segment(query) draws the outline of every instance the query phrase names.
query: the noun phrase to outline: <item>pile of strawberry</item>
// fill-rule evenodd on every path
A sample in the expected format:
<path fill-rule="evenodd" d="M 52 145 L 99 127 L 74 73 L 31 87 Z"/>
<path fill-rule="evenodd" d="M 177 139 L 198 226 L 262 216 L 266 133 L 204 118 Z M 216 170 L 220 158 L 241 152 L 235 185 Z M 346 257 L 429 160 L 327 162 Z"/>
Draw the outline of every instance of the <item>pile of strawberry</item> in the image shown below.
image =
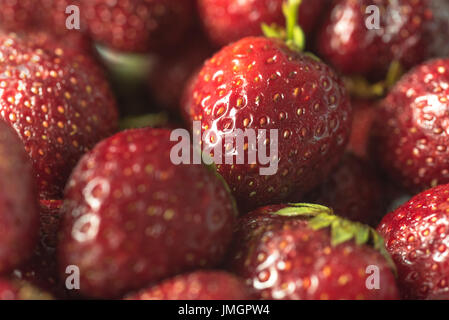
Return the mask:
<path fill-rule="evenodd" d="M 449 299 L 449 0 L 0 0 L 0 299 L 215 299 L 219 300 L 272 299 Z M 209 130 L 201 145 L 203 159 L 215 159 L 218 142 L 223 142 L 223 155 L 242 156 L 245 164 L 224 162 L 211 165 L 173 162 L 173 153 L 178 143 L 172 132 L 178 127 L 194 135 Z M 271 175 L 260 174 L 265 164 L 258 158 L 251 162 L 249 141 L 242 150 L 227 144 L 229 136 L 248 130 L 278 132 L 278 137 L 256 135 L 266 147 L 277 147 L 277 170 Z M 68 30 L 65 19 L 80 12 L 80 29 Z M 199 147 L 191 143 L 187 150 L 193 158 Z"/>

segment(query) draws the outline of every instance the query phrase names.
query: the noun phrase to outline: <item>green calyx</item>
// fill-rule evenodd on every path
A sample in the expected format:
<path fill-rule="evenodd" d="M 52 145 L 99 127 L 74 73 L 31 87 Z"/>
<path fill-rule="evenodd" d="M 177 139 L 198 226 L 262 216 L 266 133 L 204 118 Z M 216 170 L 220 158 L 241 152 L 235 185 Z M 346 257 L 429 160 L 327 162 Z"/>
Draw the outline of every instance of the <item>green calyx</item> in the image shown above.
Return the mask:
<path fill-rule="evenodd" d="M 384 256 L 392 270 L 396 273 L 396 267 L 385 247 L 383 238 L 378 234 L 376 230 L 366 225 L 343 218 L 334 214 L 332 209 L 321 205 L 304 203 L 298 203 L 294 204 L 288 204 L 288 206 L 274 213 L 281 216 L 296 217 L 300 217 L 301 216 L 310 219 L 308 225 L 314 230 L 318 230 L 326 228 L 330 228 L 331 238 L 331 245 L 336 246 L 342 243 L 352 240 L 358 245 L 362 245 L 366 244 L 370 245 Z"/>
<path fill-rule="evenodd" d="M 283 40 L 293 50 L 302 52 L 305 48 L 305 34 L 301 27 L 299 26 L 298 21 L 298 14 L 299 10 L 302 0 L 289 0 L 283 4 L 282 10 L 286 20 L 286 25 L 285 29 L 276 25 L 268 25 L 263 23 L 261 27 L 263 32 L 266 37 L 274 38 Z"/>
<path fill-rule="evenodd" d="M 376 83 L 371 83 L 363 77 L 358 76 L 348 77 L 344 79 L 347 88 L 350 93 L 354 96 L 359 98 L 368 99 L 379 98 L 384 96 L 395 84 L 399 80 L 403 74 L 403 69 L 401 65 L 398 61 L 393 61 L 390 65 L 385 79 Z"/>

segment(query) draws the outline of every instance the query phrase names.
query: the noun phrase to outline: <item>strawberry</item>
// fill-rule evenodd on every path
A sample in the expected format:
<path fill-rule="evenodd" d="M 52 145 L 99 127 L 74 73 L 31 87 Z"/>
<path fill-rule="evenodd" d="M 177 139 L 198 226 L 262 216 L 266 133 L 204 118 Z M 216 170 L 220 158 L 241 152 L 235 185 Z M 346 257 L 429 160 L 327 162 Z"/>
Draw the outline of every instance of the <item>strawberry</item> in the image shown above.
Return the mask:
<path fill-rule="evenodd" d="M 285 0 L 199 0 L 198 3 L 201 19 L 210 39 L 219 47 L 249 36 L 258 36 L 262 34 L 260 27 L 262 23 L 283 25 L 285 22 L 282 10 L 282 6 Z M 324 8 L 328 4 L 328 0 L 302 0 L 301 8 L 299 11 L 299 23 L 306 33 L 312 32 L 319 19 Z"/>
<path fill-rule="evenodd" d="M 252 293 L 242 280 L 231 274 L 221 271 L 198 271 L 187 274 L 181 275 L 164 281 L 157 285 L 128 296 L 127 300 L 250 300 L 252 297 Z"/>
<path fill-rule="evenodd" d="M 39 222 L 39 218 L 37 206 L 37 192 L 31 162 L 26 153 L 20 140 L 12 129 L 4 122 L 0 120 L 0 190 L 2 190 L 0 196 L 0 274 L 4 274 L 30 257 L 37 240 Z"/>
<path fill-rule="evenodd" d="M 330 299 L 396 299 L 398 295 L 394 276 L 389 263 L 388 254 L 384 251 L 382 239 L 372 228 L 329 214 L 330 209 L 317 205 L 297 204 L 288 206 L 277 205 L 260 208 L 239 219 L 230 256 L 230 269 L 245 279 L 257 292 L 262 299 L 297 299 L 301 300 Z M 377 266 L 379 285 L 378 290 L 367 287 L 368 266 Z M 374 249 L 369 243 L 373 243 Z"/>
<path fill-rule="evenodd" d="M 195 41 L 190 41 L 179 48 L 178 52 L 159 55 L 154 68 L 152 69 L 149 81 L 149 87 L 156 101 L 165 108 L 173 112 L 179 112 L 183 88 L 185 87 L 187 82 L 194 72 L 200 68 L 205 59 L 209 57 L 212 53 L 210 46 L 203 38 L 195 38 Z"/>
<path fill-rule="evenodd" d="M 40 240 L 34 251 L 32 258 L 14 270 L 11 276 L 15 279 L 25 281 L 41 289 L 51 293 L 55 296 L 65 298 L 67 294 L 57 275 L 56 254 L 57 236 L 59 228 L 60 211 L 62 206 L 63 200 L 40 200 Z"/>
<path fill-rule="evenodd" d="M 345 218 L 373 226 L 377 226 L 384 214 L 384 207 L 385 201 L 382 182 L 377 175 L 375 171 L 368 162 L 348 153 L 344 157 L 337 168 L 332 172 L 325 182 L 305 197 L 308 202 L 321 204 L 330 207 L 336 212 Z M 292 202 L 297 202 L 303 198 L 298 197 L 292 197 Z"/>
<path fill-rule="evenodd" d="M 189 115 L 188 123 L 201 120 L 202 129 L 210 131 L 210 138 L 203 140 L 203 150 L 210 149 L 236 135 L 236 129 L 247 130 L 266 130 L 267 148 L 273 152 L 276 141 L 270 134 L 270 130 L 276 130 L 278 137 L 278 154 L 273 156 L 279 162 L 275 174 L 262 176 L 260 172 L 261 162 L 248 163 L 246 154 L 244 164 L 225 164 L 223 158 L 216 168 L 230 186 L 239 205 L 243 211 L 262 205 L 282 201 L 294 191 L 303 194 L 321 183 L 343 154 L 350 130 L 351 108 L 346 90 L 339 77 L 326 65 L 310 55 L 299 52 L 304 45 L 301 41 L 295 42 L 293 35 L 302 32 L 295 24 L 295 13 L 298 7 L 297 1 L 291 0 L 285 11 L 289 13 L 287 34 L 292 36 L 284 40 L 264 37 L 247 37 L 222 49 L 206 62 L 196 78 L 187 86 L 183 108 Z M 227 144 L 221 154 L 242 156 L 242 151 Z"/>
<path fill-rule="evenodd" d="M 391 1 L 387 0 L 336 0 L 333 4 L 331 11 L 318 36 L 318 50 L 321 56 L 331 63 L 338 70 L 346 74 L 358 74 L 378 79 L 384 77 L 392 60 L 399 61 L 402 66 L 407 69 L 431 57 L 438 56 L 445 56 L 449 54 L 449 22 L 447 15 L 449 4 L 449 0 L 418 0 L 414 1 L 406 0 Z M 379 10 L 380 25 L 378 30 L 366 27 L 372 22 L 371 15 L 366 13 L 367 6 L 375 5 Z"/>
<path fill-rule="evenodd" d="M 135 52 L 146 52 L 150 50 L 159 50 L 168 46 L 172 46 L 182 39 L 186 30 L 192 25 L 194 4 L 192 0 L 119 0 L 114 1 L 106 0 L 80 0 L 81 4 L 81 13 L 87 27 L 89 33 L 95 41 L 102 43 L 106 46 L 120 51 Z"/>
<path fill-rule="evenodd" d="M 377 113 L 377 101 L 352 99 L 353 113 L 353 117 L 352 128 L 347 150 L 359 157 L 365 159 L 370 159 L 369 148 L 369 144 L 373 128 Z"/>
<path fill-rule="evenodd" d="M 23 37 L 12 34 L 0 34 L 0 55 L 9 59 L 0 61 L 0 73 L 4 75 L 0 84 L 0 117 L 14 128 L 22 140 L 26 150 L 32 159 L 41 198 L 56 198 L 61 196 L 61 192 L 72 169 L 83 154 L 100 140 L 114 132 L 117 126 L 117 111 L 114 99 L 102 72 L 95 62 L 83 52 L 66 47 L 56 42 L 50 37 L 33 34 Z"/>
<path fill-rule="evenodd" d="M 418 192 L 432 186 L 449 182 L 449 174 L 448 147 L 449 141 L 447 129 L 448 125 L 448 118 L 446 113 L 449 108 L 449 59 L 437 59 L 418 66 L 407 74 L 400 80 L 381 104 L 375 125 L 373 147 L 374 153 L 393 180 L 399 182 L 411 192 Z"/>
<path fill-rule="evenodd" d="M 58 259 L 62 276 L 67 265 L 79 266 L 81 293 L 94 297 L 118 297 L 128 292 L 140 289 L 164 278 L 199 267 L 213 267 L 220 263 L 231 239 L 233 222 L 236 214 L 232 199 L 226 187 L 213 171 L 199 165 L 174 165 L 170 158 L 170 152 L 175 143 L 170 141 L 171 130 L 146 128 L 122 132 L 100 143 L 80 161 L 69 180 L 65 193 L 65 208 L 62 220 Z"/>
<path fill-rule="evenodd" d="M 385 245 L 395 262 L 398 270 L 398 285 L 404 299 L 425 299 L 442 298 L 449 299 L 449 218 L 448 209 L 449 185 L 440 185 L 417 195 L 394 211 L 385 216 L 378 228 L 379 232 L 385 237 Z"/>

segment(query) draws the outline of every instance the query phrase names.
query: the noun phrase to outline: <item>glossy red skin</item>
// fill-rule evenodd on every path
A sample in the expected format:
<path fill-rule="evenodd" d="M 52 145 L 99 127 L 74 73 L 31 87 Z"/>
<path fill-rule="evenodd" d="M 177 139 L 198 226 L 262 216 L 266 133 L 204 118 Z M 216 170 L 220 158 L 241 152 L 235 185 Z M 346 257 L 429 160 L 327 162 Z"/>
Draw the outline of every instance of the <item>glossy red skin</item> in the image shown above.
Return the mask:
<path fill-rule="evenodd" d="M 394 260 L 398 271 L 398 285 L 404 299 L 425 299 L 442 298 L 449 299 L 449 218 L 448 211 L 449 185 L 440 185 L 417 195 L 399 208 L 385 216 L 378 228 L 379 232 L 384 235 L 386 247 Z"/>
<path fill-rule="evenodd" d="M 399 182 L 411 192 L 417 193 L 430 187 L 449 182 L 449 151 L 447 147 L 449 143 L 447 128 L 449 119 L 447 113 L 449 106 L 449 59 L 437 59 L 418 66 L 403 77 L 396 85 L 382 103 L 377 117 L 373 143 L 374 153 L 393 180 Z"/>
<path fill-rule="evenodd" d="M 102 71 L 92 59 L 82 51 L 74 50 L 54 41 L 49 37 L 36 36 L 32 34 L 26 37 L 19 37 L 13 34 L 0 34 L 0 53 L 5 57 L 13 57 L 6 62 L 0 63 L 0 73 L 9 75 L 6 79 L 0 83 L 0 117 L 7 122 L 16 130 L 33 162 L 40 195 L 44 199 L 61 197 L 63 188 L 70 173 L 80 157 L 100 140 L 114 133 L 117 128 L 118 116 L 115 101 Z"/>
<path fill-rule="evenodd" d="M 321 204 L 332 208 L 336 214 L 346 218 L 376 227 L 385 213 L 385 200 L 382 183 L 373 167 L 368 162 L 348 153 L 343 158 L 339 165 L 330 175 L 324 183 L 306 196 L 306 202 Z M 304 202 L 302 198 L 293 197 L 290 201 L 294 203 Z"/>
<path fill-rule="evenodd" d="M 292 51 L 281 41 L 260 37 L 250 37 L 241 40 L 221 50 L 205 63 L 196 80 L 190 84 L 184 97 L 184 111 L 189 109 L 189 125 L 192 126 L 192 121 L 201 119 L 203 129 L 214 128 L 214 134 L 221 139 L 234 129 L 266 129 L 268 137 L 271 129 L 278 129 L 279 166 L 275 175 L 263 176 L 259 174 L 259 165 L 235 165 L 217 164 L 217 169 L 229 185 L 243 212 L 261 205 L 282 201 L 294 191 L 304 193 L 311 190 L 321 182 L 338 162 L 345 149 L 350 130 L 351 116 L 351 108 L 346 90 L 337 75 L 326 65 L 303 54 Z M 203 145 L 210 146 L 208 141 Z"/>
<path fill-rule="evenodd" d="M 222 46 L 249 36 L 257 36 L 262 35 L 261 24 L 264 23 L 270 25 L 274 23 L 280 26 L 285 26 L 285 19 L 282 10 L 283 0 L 199 0 L 198 5 L 205 32 L 206 32 L 213 43 L 218 46 Z M 312 32 L 329 0 L 303 0 L 298 19 L 299 23 L 306 33 Z"/>
<path fill-rule="evenodd" d="M 194 6 L 194 1 L 190 0 L 120 0 L 116 1 L 102 0 L 80 0 L 81 4 L 81 14 L 84 21 L 87 26 L 88 31 L 94 40 L 116 50 L 130 52 L 146 52 L 150 50 L 159 50 L 177 43 L 184 35 L 187 29 L 192 25 L 194 16 L 193 12 Z"/>
<path fill-rule="evenodd" d="M 172 130 L 147 128 L 122 132 L 100 143 L 82 159 L 73 173 L 65 191 L 65 205 L 59 245 L 59 258 L 60 274 L 64 276 L 65 266 L 74 264 L 80 268 L 82 293 L 88 296 L 105 298 L 117 297 L 167 277 L 199 267 L 213 267 L 221 262 L 231 238 L 234 219 L 236 215 L 230 194 L 214 172 L 200 165 L 173 165 L 169 157 L 171 148 L 177 143 L 168 141 Z"/>
<path fill-rule="evenodd" d="M 351 102 L 353 107 L 353 117 L 352 128 L 347 150 L 359 157 L 363 159 L 370 159 L 370 153 L 369 146 L 374 124 L 378 111 L 378 101 L 362 100 L 353 99 Z"/>
<path fill-rule="evenodd" d="M 5 274 L 30 257 L 37 240 L 39 224 L 39 219 L 36 186 L 31 162 L 26 153 L 20 140 L 12 129 L 4 122 L 0 120 L 0 191 L 0 237 L 0 274 Z"/>
<path fill-rule="evenodd" d="M 164 281 L 159 284 L 131 295 L 126 298 L 129 300 L 250 300 L 252 297 L 252 292 L 245 284 L 243 280 L 229 273 L 222 271 L 198 271 L 178 276 Z"/>
<path fill-rule="evenodd" d="M 36 287 L 51 293 L 58 298 L 68 298 L 68 294 L 65 288 L 65 284 L 59 280 L 56 262 L 56 255 L 57 237 L 59 229 L 60 211 L 63 204 L 63 200 L 40 200 L 40 233 L 39 242 L 35 248 L 33 256 L 19 267 L 14 270 L 11 276 L 12 278 L 28 282 Z"/>
<path fill-rule="evenodd" d="M 429 58 L 439 56 L 446 56 L 449 52 L 449 0 L 418 0 L 413 2 L 409 0 L 390 1 L 386 0 L 336 0 L 333 5 L 332 9 L 318 36 L 318 49 L 320 56 L 341 72 L 347 74 L 360 74 L 372 78 L 384 78 L 391 62 L 396 59 L 407 69 Z M 365 8 L 370 5 L 377 5 L 380 10 L 380 30 L 369 30 L 366 26 L 365 21 L 370 15 L 365 13 Z"/>
<path fill-rule="evenodd" d="M 385 259 L 380 253 L 367 245 L 357 246 L 352 240 L 333 247 L 330 243 L 330 232 L 327 228 L 315 231 L 308 226 L 308 222 L 302 218 L 294 217 L 284 217 L 272 214 L 285 206 L 279 205 L 260 208 L 242 217 L 238 221 L 229 260 L 230 269 L 243 278 L 258 292 L 258 296 L 263 299 L 295 300 L 344 299 L 365 299 L 369 300 L 384 299 L 389 300 L 398 298 L 394 276 Z M 380 290 L 369 290 L 366 286 L 366 280 L 368 276 L 365 272 L 368 265 L 375 265 L 379 267 L 380 281 Z"/>
<path fill-rule="evenodd" d="M 19 300 L 19 294 L 18 289 L 14 284 L 9 281 L 5 279 L 0 279 L 0 300 Z"/>
<path fill-rule="evenodd" d="M 205 39 L 201 38 L 185 43 L 175 52 L 168 54 L 164 54 L 159 56 L 155 66 L 152 70 L 149 81 L 149 87 L 153 96 L 160 105 L 176 114 L 179 113 L 183 91 L 189 79 L 195 71 L 202 67 L 203 62 L 213 53 L 211 47 Z"/>

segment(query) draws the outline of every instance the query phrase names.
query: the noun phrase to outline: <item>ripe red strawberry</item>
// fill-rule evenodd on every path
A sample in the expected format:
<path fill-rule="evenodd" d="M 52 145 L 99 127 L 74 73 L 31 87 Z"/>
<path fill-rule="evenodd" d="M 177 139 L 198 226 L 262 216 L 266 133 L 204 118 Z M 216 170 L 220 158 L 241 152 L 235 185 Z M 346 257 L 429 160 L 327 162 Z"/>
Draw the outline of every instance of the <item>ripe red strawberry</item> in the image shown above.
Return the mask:
<path fill-rule="evenodd" d="M 260 27 L 262 23 L 284 25 L 285 22 L 282 10 L 282 6 L 285 0 L 198 0 L 201 18 L 204 25 L 204 29 L 208 34 L 209 38 L 218 46 L 222 46 L 248 36 L 257 36 L 262 34 Z M 324 8 L 328 3 L 328 0 L 303 0 L 299 12 L 299 23 L 306 33 L 312 32 L 317 23 Z"/>
<path fill-rule="evenodd" d="M 351 220 L 361 222 L 376 227 L 385 213 L 385 200 L 382 182 L 375 171 L 368 162 L 353 155 L 348 153 L 343 158 L 339 165 L 330 175 L 325 182 L 305 197 L 306 201 L 323 205 L 330 207 L 337 213 L 343 217 Z M 304 199 L 299 197 L 291 197 L 291 202 L 297 202 Z"/>
<path fill-rule="evenodd" d="M 304 194 L 320 184 L 339 160 L 344 151 L 350 130 L 351 109 L 347 93 L 340 79 L 327 65 L 307 55 L 294 50 L 278 39 L 261 37 L 248 37 L 224 48 L 207 61 L 197 77 L 188 85 L 184 99 L 184 110 L 188 110 L 190 127 L 192 122 L 201 120 L 202 130 L 212 130 L 211 140 L 203 141 L 203 149 L 211 148 L 235 134 L 236 129 L 267 129 L 267 136 L 270 140 L 267 149 L 273 150 L 275 141 L 270 135 L 270 130 L 275 129 L 278 133 L 278 171 L 273 175 L 260 176 L 260 162 L 248 165 L 247 154 L 245 150 L 245 164 L 217 164 L 217 169 L 227 182 L 243 211 L 261 205 L 282 201 L 294 191 Z M 234 147 L 226 151 L 227 154 L 239 154 L 239 150 Z"/>
<path fill-rule="evenodd" d="M 173 112 L 179 113 L 182 94 L 183 90 L 192 74 L 200 68 L 205 59 L 213 53 L 208 43 L 202 38 L 196 39 L 183 44 L 177 51 L 172 53 L 159 55 L 156 63 L 154 67 L 151 71 L 151 75 L 149 81 L 149 87 L 155 99 L 160 105 Z"/>
<path fill-rule="evenodd" d="M 403 297 L 409 299 L 425 299 L 442 298 L 449 299 L 449 216 L 448 211 L 449 185 L 440 185 L 415 196 L 409 201 L 394 211 L 385 216 L 378 228 L 379 232 L 385 237 L 385 245 L 397 265 L 398 273 L 398 285 Z"/>
<path fill-rule="evenodd" d="M 194 5 L 192 0 L 118 0 L 114 1 L 104 0 L 81 0 L 81 14 L 84 19 L 90 34 L 94 40 L 119 51 L 143 52 L 150 50 L 159 49 L 176 44 L 183 36 L 192 23 L 194 15 L 193 12 Z"/>
<path fill-rule="evenodd" d="M 7 61 L 0 62 L 0 73 L 4 75 L 0 82 L 0 116 L 16 130 L 32 160 L 37 178 L 41 198 L 61 197 L 61 192 L 72 169 L 83 154 L 100 140 L 114 132 L 117 126 L 117 112 L 114 99 L 101 70 L 93 60 L 81 51 L 70 49 L 54 41 L 49 37 L 43 37 L 34 34 L 24 37 L 19 37 L 13 34 L 0 34 L 0 53 L 2 57 L 8 57 Z"/>
<path fill-rule="evenodd" d="M 34 251 L 32 258 L 13 271 L 12 277 L 19 280 L 25 281 L 36 287 L 51 293 L 57 297 L 66 298 L 67 294 L 57 275 L 56 254 L 57 236 L 59 228 L 60 212 L 63 200 L 40 200 L 40 240 Z"/>
<path fill-rule="evenodd" d="M 353 113 L 352 128 L 347 150 L 359 157 L 363 159 L 370 159 L 369 148 L 369 144 L 376 116 L 378 112 L 377 106 L 378 102 L 377 101 L 363 100 L 352 99 Z"/>
<path fill-rule="evenodd" d="M 383 241 L 373 229 L 327 213 L 330 209 L 316 205 L 301 204 L 293 206 L 278 205 L 261 208 L 239 219 L 230 258 L 231 269 L 245 279 L 258 293 L 262 299 L 297 299 L 301 300 L 318 299 L 396 299 L 398 294 L 393 273 L 388 263 L 388 255 L 382 256 Z M 368 266 L 378 267 L 379 289 L 369 289 L 367 278 L 371 275 L 367 271 Z M 368 245 L 371 237 L 375 248 Z M 309 220 L 310 215 L 316 217 Z"/>
<path fill-rule="evenodd" d="M 414 1 L 406 0 L 391 1 L 387 0 L 336 0 L 333 4 L 330 14 L 319 35 L 318 44 L 319 54 L 340 71 L 346 74 L 359 74 L 376 78 L 383 78 L 393 60 L 399 61 L 403 67 L 407 69 L 431 57 L 440 56 L 445 56 L 449 54 L 449 20 L 446 15 L 449 10 L 449 0 L 418 0 Z M 366 13 L 367 6 L 376 5 L 379 9 L 380 29 L 369 29 L 366 24 L 371 22 L 370 15 Z"/>
<path fill-rule="evenodd" d="M 30 257 L 37 240 L 39 224 L 39 220 L 37 205 L 37 194 L 31 162 L 26 153 L 20 140 L 12 129 L 11 130 L 7 124 L 0 120 L 0 232 L 0 274 L 6 273 Z"/>
<path fill-rule="evenodd" d="M 118 297 L 133 290 L 138 290 L 154 282 L 181 272 L 200 267 L 213 267 L 220 263 L 231 239 L 232 225 L 236 214 L 232 199 L 226 187 L 213 171 L 199 165 L 175 165 L 171 162 L 170 153 L 176 142 L 170 142 L 171 130 L 146 128 L 122 132 L 102 142 L 83 158 L 73 172 L 65 192 L 65 205 L 59 247 L 59 264 L 62 276 L 67 265 L 79 266 L 81 276 L 80 285 L 82 294 L 94 297 Z"/>
<path fill-rule="evenodd" d="M 164 281 L 157 285 L 128 296 L 127 300 L 250 300 L 252 297 L 252 293 L 242 280 L 231 274 L 221 271 L 199 271 L 182 275 Z"/>
<path fill-rule="evenodd" d="M 449 109 L 449 59 L 438 59 L 423 64 L 406 74 L 396 85 L 382 103 L 378 115 L 375 127 L 375 137 L 373 141 L 374 153 L 391 177 L 413 192 L 417 192 L 436 185 L 449 182 L 448 118 L 447 113 Z"/>
<path fill-rule="evenodd" d="M 17 281 L 13 281 L 6 279 L 0 279 L 0 300 L 48 300 L 52 299 L 51 295 L 36 288 L 32 286 L 25 282 Z"/>

